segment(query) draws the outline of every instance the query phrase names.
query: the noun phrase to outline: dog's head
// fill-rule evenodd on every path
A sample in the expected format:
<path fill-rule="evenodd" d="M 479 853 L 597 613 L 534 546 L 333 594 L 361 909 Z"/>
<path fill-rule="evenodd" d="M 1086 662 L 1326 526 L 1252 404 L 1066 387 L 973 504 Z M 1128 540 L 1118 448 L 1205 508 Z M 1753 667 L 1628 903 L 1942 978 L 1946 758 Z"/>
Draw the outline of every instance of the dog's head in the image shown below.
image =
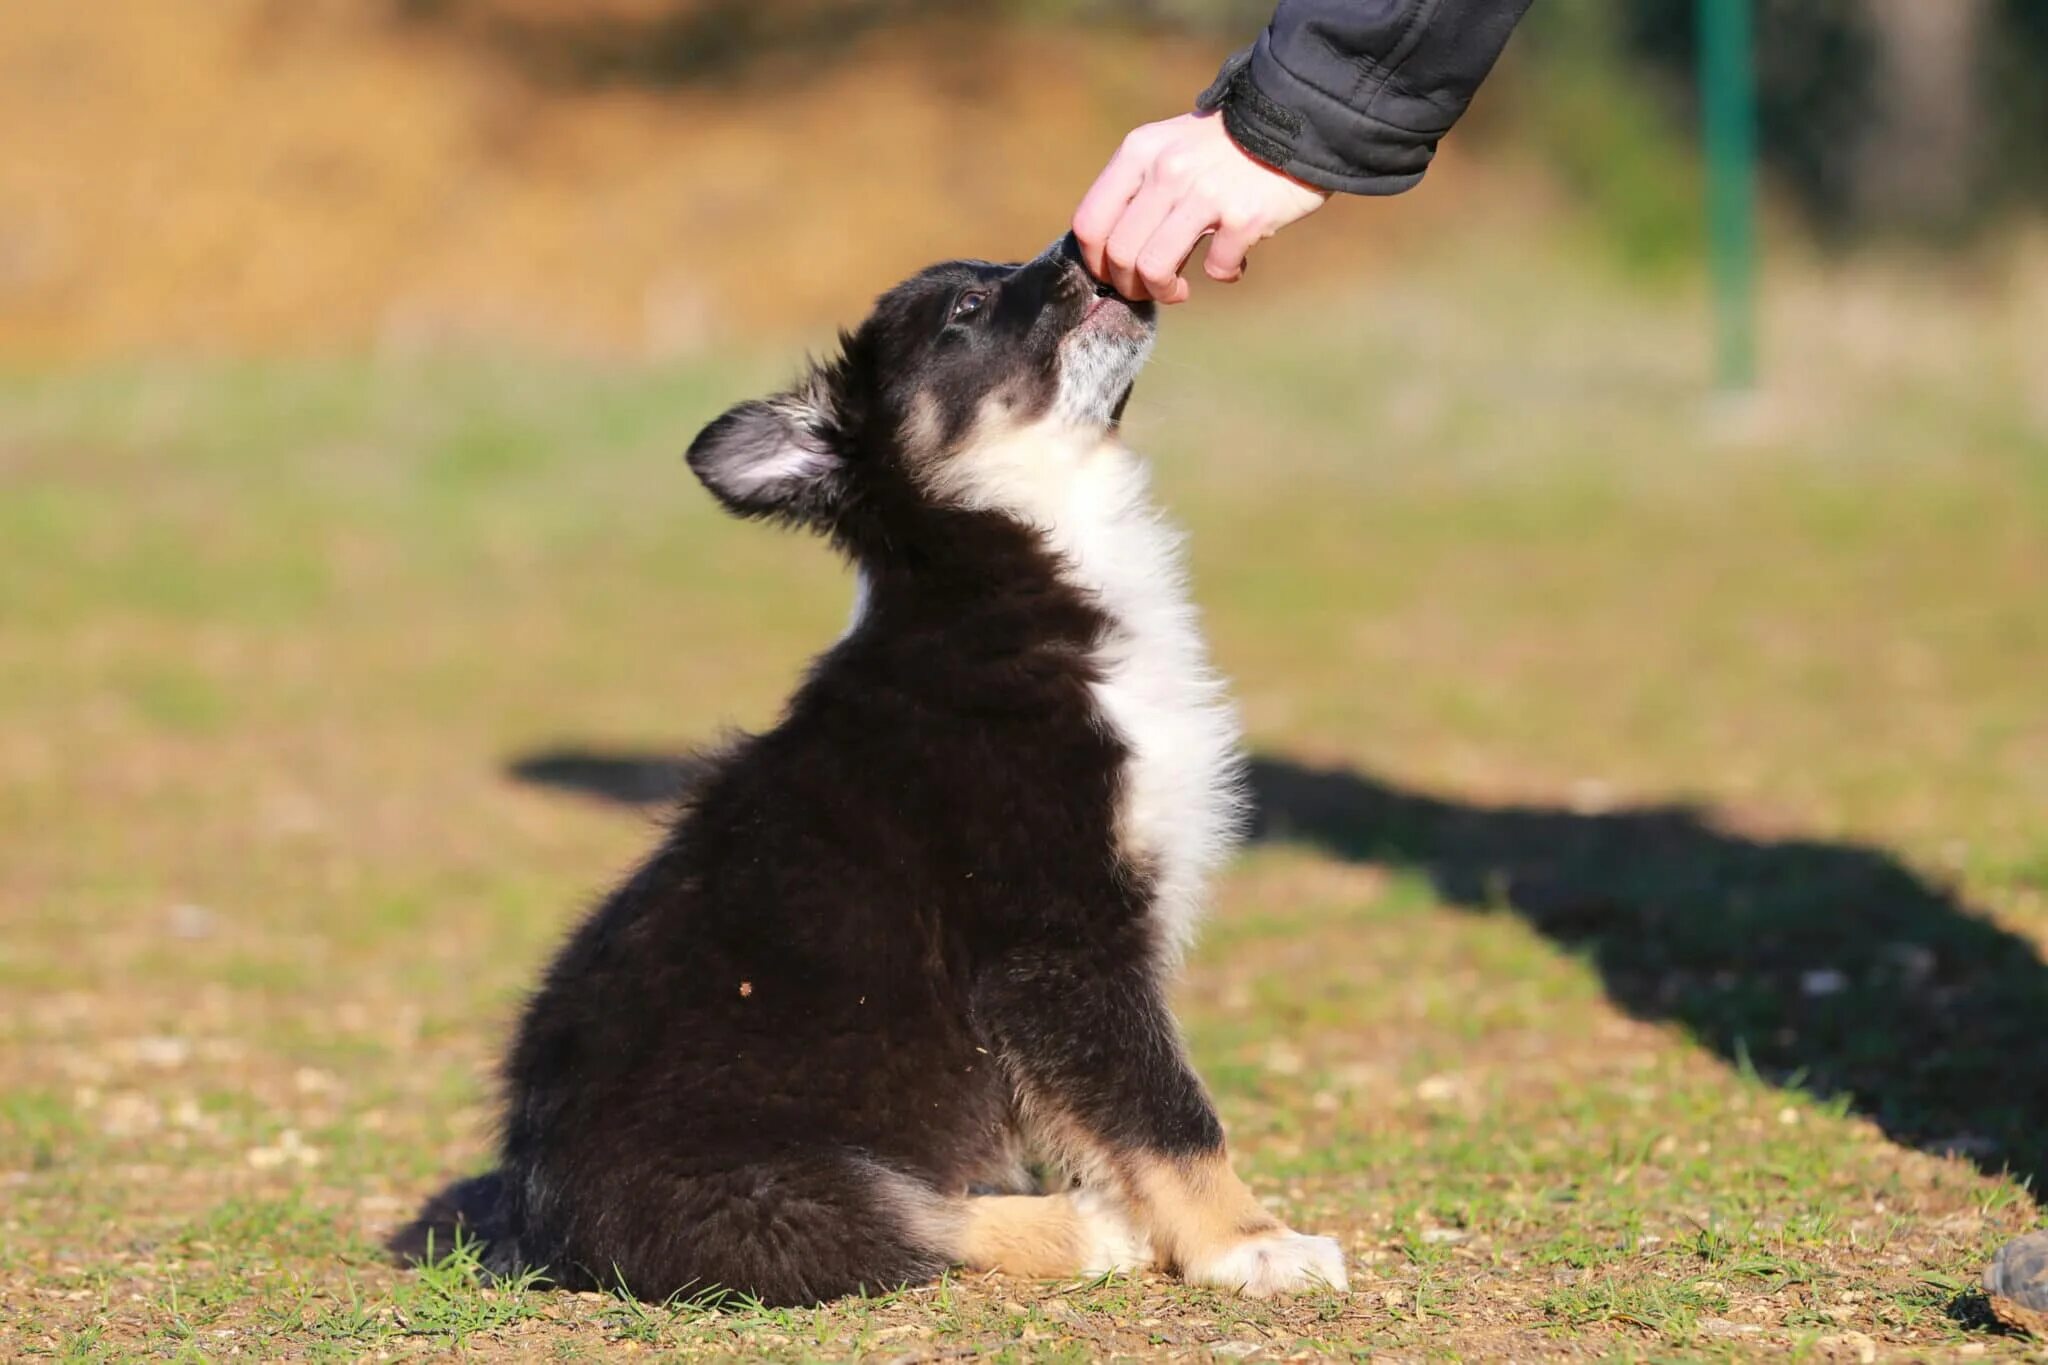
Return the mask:
<path fill-rule="evenodd" d="M 1155 329 L 1151 303 L 1130 304 L 1087 275 L 1071 235 L 1031 262 L 1009 265 L 960 260 L 930 267 L 884 294 L 861 327 L 841 337 L 841 351 L 782 394 L 738 405 L 709 424 L 689 447 L 689 465 L 724 506 L 741 515 L 776 518 L 829 532 L 859 554 L 904 540 L 932 507 L 995 505 L 975 487 L 977 457 L 1004 450 L 1000 463 L 1013 464 L 1019 447 L 1070 453 L 1100 447 L 1115 429 L 1136 375 L 1150 351 Z"/>

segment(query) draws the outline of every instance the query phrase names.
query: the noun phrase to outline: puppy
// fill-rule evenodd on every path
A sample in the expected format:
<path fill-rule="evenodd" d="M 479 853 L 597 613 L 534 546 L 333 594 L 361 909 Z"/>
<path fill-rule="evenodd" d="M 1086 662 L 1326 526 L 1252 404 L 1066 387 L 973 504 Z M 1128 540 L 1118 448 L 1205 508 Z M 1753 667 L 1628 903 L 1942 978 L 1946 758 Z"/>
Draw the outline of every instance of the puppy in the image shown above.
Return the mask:
<path fill-rule="evenodd" d="M 1237 838 L 1241 784 L 1238 728 L 1187 601 L 1177 537 L 1149 502 L 1145 467 L 1118 439 L 1120 413 L 1155 336 L 1151 304 L 1130 305 L 1087 276 L 1070 238 L 1022 266 L 956 261 L 927 269 L 888 292 L 836 355 L 783 394 L 733 407 L 696 437 L 689 466 L 729 511 L 821 532 L 858 567 L 854 622 L 812 668 L 775 728 L 712 758 L 653 856 L 573 934 L 526 1010 L 503 1073 L 508 1093 L 499 1173 L 472 1183 L 460 1199 L 494 1269 L 540 1268 L 560 1283 L 624 1288 L 649 1299 L 722 1287 L 782 1305 L 925 1281 L 956 1264 L 1046 1278 L 1166 1265 L 1191 1281 L 1257 1295 L 1347 1283 L 1337 1243 L 1289 1231 L 1233 1174 L 1216 1114 L 1187 1058 L 1165 995 L 1215 869 Z M 1050 1193 L 1035 1193 L 1027 1159 L 1056 1173 Z"/>

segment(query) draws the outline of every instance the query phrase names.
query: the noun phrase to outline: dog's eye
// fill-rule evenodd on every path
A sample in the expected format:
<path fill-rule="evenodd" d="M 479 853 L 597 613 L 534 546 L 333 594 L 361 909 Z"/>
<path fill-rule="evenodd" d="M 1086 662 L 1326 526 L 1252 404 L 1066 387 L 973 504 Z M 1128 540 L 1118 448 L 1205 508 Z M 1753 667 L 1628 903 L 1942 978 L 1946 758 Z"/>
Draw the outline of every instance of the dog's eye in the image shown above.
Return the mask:
<path fill-rule="evenodd" d="M 981 309 L 989 297 L 987 290 L 969 290 L 961 293 L 954 303 L 951 315 L 951 321 L 958 321 L 973 315 Z"/>

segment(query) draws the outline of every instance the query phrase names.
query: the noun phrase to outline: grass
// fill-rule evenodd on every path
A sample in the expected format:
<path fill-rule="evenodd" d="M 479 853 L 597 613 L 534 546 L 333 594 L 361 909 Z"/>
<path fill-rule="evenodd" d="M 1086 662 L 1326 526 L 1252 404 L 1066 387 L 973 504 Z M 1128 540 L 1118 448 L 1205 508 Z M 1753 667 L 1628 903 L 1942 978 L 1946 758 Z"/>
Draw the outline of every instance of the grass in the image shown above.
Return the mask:
<path fill-rule="evenodd" d="M 1297 1224 L 1344 1240 L 1355 1291 L 1259 1305 L 1149 1277 L 1051 1286 L 969 1277 L 802 1313 L 730 1301 L 652 1305 L 489 1282 L 463 1247 L 416 1274 L 392 1269 L 377 1247 L 426 1192 L 488 1159 L 490 1065 L 520 993 L 570 917 L 648 842 L 645 814 L 592 793 L 659 786 L 661 758 L 729 723 L 760 724 L 844 613 L 844 574 L 817 546 L 719 518 L 675 458 L 698 422 L 779 373 L 772 354 L 640 369 L 511 356 L 117 365 L 0 380 L 0 1355 L 66 1358 L 427 1355 L 1070 1360 L 1163 1353 L 1192 1358 L 2026 1354 L 1984 1315 L 1974 1276 L 1999 1242 L 2041 1220 L 2032 1189 L 2048 1164 L 2048 727 L 2048 425 L 2030 328 L 2046 302 L 2038 249 L 2003 262 L 2000 289 L 1875 265 L 1789 267 L 1772 292 L 1770 389 L 1735 410 L 1701 396 L 1702 332 L 1686 299 L 1647 298 L 1532 241 L 1426 251 L 1401 281 L 1323 301 L 1235 300 L 1175 318 L 1131 420 L 1193 542 L 1200 596 L 1258 752 L 1259 835 L 1224 880 L 1181 1010 L 1250 1181 Z"/>

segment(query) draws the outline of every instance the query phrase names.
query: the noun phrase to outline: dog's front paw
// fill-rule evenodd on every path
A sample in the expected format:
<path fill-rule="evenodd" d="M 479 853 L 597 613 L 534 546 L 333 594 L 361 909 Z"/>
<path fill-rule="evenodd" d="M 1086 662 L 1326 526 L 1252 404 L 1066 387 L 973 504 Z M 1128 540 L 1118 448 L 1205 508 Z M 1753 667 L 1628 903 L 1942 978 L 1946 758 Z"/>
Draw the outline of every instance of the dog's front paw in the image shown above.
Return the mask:
<path fill-rule="evenodd" d="M 1256 1298 L 1323 1288 L 1344 1291 L 1349 1286 L 1340 1245 L 1333 1238 L 1305 1235 L 1284 1229 L 1236 1242 L 1200 1263 L 1188 1266 L 1184 1273 L 1188 1282 L 1231 1290 Z"/>

